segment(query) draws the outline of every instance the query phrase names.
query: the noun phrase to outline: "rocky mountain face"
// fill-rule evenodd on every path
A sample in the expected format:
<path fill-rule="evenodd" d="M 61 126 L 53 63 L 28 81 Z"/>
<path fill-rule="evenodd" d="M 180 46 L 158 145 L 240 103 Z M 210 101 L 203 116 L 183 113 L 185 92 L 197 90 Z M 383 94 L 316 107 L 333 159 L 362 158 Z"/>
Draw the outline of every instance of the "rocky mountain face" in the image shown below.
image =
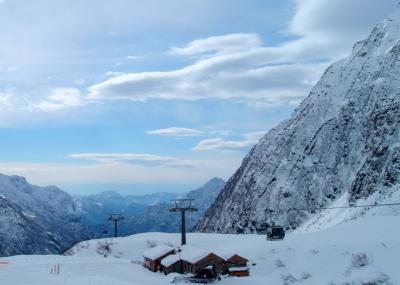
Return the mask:
<path fill-rule="evenodd" d="M 77 242 L 88 238 L 88 233 L 86 227 L 81 224 L 81 216 L 75 207 L 74 201 L 71 196 L 54 186 L 42 187 L 31 185 L 23 177 L 0 175 L 0 256 L 6 256 L 18 254 L 39 254 L 60 253 L 68 249 Z"/>
<path fill-rule="evenodd" d="M 180 232 L 180 214 L 168 212 L 172 205 L 170 200 L 167 204 L 166 202 L 150 206 L 141 213 L 134 215 L 127 221 L 126 228 L 126 232 L 129 234 L 144 232 Z M 215 200 L 222 189 L 225 185 L 225 181 L 219 178 L 213 178 L 201 187 L 185 194 L 180 198 L 188 198 L 195 199 L 195 205 L 198 210 L 199 211 L 186 214 L 187 229 L 191 229 L 203 216 L 205 212 Z"/>
<path fill-rule="evenodd" d="M 260 224 L 274 222 L 282 224 L 288 228 L 296 228 L 311 216 L 321 207 L 329 205 L 345 195 L 348 202 L 353 203 L 372 196 L 382 199 L 399 190 L 400 170 L 400 15 L 399 8 L 383 22 L 375 27 L 367 39 L 356 43 L 350 56 L 330 66 L 308 96 L 293 113 L 290 119 L 283 122 L 266 134 L 244 159 L 241 166 L 231 178 L 214 203 L 196 227 L 197 231 L 232 233 L 254 232 Z"/>

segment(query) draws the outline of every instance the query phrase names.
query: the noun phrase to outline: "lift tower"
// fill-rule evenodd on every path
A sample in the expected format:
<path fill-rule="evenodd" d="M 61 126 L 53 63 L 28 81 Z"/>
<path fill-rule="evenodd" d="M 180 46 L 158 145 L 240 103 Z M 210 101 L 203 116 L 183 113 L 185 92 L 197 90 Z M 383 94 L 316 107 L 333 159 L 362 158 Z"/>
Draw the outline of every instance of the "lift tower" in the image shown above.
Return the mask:
<path fill-rule="evenodd" d="M 118 222 L 122 221 L 125 217 L 121 214 L 115 213 L 110 213 L 109 216 L 108 221 L 113 222 L 114 222 L 114 237 L 118 237 Z"/>
<path fill-rule="evenodd" d="M 194 199 L 177 199 L 175 200 L 174 201 L 174 207 L 169 210 L 172 212 L 181 212 L 181 245 L 185 245 L 186 243 L 186 218 L 185 216 L 186 212 L 193 212 L 198 210 L 198 209 L 194 207 Z"/>

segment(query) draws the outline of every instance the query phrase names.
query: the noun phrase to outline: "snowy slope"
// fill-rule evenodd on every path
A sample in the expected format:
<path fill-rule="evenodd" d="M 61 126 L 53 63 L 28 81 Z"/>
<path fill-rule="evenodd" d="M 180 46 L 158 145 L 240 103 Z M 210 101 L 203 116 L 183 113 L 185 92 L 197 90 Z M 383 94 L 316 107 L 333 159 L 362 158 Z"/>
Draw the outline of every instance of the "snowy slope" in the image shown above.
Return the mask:
<path fill-rule="evenodd" d="M 375 200 L 396 190 L 400 180 L 400 24 L 400 9 L 398 9 L 383 22 L 375 27 L 368 38 L 355 44 L 351 55 L 329 67 L 307 97 L 294 112 L 291 117 L 266 134 L 244 159 L 241 166 L 229 180 L 226 186 L 200 223 L 196 227 L 198 231 L 232 233 L 239 232 L 253 232 L 264 222 L 274 222 L 282 224 L 288 228 L 296 228 L 315 214 L 320 207 L 328 206 L 344 195 L 348 201 L 353 202 L 373 194 Z"/>
<path fill-rule="evenodd" d="M 17 176 L 8 176 L 0 174 L 0 256 L 20 254 L 33 254 L 60 253 L 67 249 L 77 242 L 89 238 L 85 228 L 80 222 L 81 217 L 79 212 L 75 207 L 74 202 L 71 196 L 54 186 L 42 187 L 29 184 L 23 177 Z"/>
<path fill-rule="evenodd" d="M 250 259 L 250 277 L 240 278 L 225 278 L 215 284 L 255 284 L 259 285 L 272 284 L 280 285 L 285 284 L 345 285 L 379 284 L 383 285 L 400 284 L 400 274 L 397 261 L 400 254 L 399 227 L 400 217 L 396 216 L 362 218 L 313 233 L 290 233 L 284 241 L 266 241 L 265 237 L 260 235 L 233 235 L 192 233 L 188 235 L 188 243 L 192 246 L 222 255 L 234 253 L 238 253 Z M 72 256 L 18 256 L 0 259 L 0 279 L 2 284 L 23 285 L 27 284 L 34 285 L 60 284 L 67 285 L 86 285 L 90 284 L 103 285 L 145 284 L 149 285 L 168 284 L 177 274 L 164 275 L 159 273 L 154 273 L 141 266 L 142 253 L 156 244 L 166 244 L 179 245 L 179 234 L 153 233 L 145 233 L 122 238 L 102 240 L 93 240 L 80 243 L 69 252 Z M 61 274 L 51 274 L 51 270 L 59 264 Z M 105 253 L 104 248 L 106 241 L 110 245 L 111 253 Z"/>

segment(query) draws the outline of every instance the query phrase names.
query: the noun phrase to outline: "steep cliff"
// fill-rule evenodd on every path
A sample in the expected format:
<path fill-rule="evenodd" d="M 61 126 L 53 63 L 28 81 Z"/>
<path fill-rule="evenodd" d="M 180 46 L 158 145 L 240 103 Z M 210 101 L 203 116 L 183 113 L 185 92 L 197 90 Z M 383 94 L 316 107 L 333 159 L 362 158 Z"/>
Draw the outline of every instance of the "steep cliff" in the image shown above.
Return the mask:
<path fill-rule="evenodd" d="M 244 159 L 241 166 L 231 178 L 214 203 L 196 227 L 197 231 L 236 232 L 254 232 L 262 222 L 276 222 L 284 225 L 288 228 L 295 228 L 314 215 L 319 208 L 329 205 L 344 195 L 349 202 L 355 203 L 374 194 L 377 200 L 383 200 L 397 190 L 400 179 L 400 15 L 399 8 L 383 22 L 375 27 L 367 39 L 356 43 L 350 56 L 330 66 L 307 97 L 294 112 L 291 117 L 267 133 Z"/>

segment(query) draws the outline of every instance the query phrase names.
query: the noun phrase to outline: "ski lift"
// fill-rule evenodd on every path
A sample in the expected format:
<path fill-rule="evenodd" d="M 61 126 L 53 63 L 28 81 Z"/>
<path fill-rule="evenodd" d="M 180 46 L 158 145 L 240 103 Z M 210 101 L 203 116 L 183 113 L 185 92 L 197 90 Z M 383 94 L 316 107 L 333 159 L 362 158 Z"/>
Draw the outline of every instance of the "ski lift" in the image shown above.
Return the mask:
<path fill-rule="evenodd" d="M 285 236 L 285 231 L 283 227 L 281 226 L 274 225 L 267 228 L 267 240 L 274 241 L 279 240 L 283 240 Z"/>

